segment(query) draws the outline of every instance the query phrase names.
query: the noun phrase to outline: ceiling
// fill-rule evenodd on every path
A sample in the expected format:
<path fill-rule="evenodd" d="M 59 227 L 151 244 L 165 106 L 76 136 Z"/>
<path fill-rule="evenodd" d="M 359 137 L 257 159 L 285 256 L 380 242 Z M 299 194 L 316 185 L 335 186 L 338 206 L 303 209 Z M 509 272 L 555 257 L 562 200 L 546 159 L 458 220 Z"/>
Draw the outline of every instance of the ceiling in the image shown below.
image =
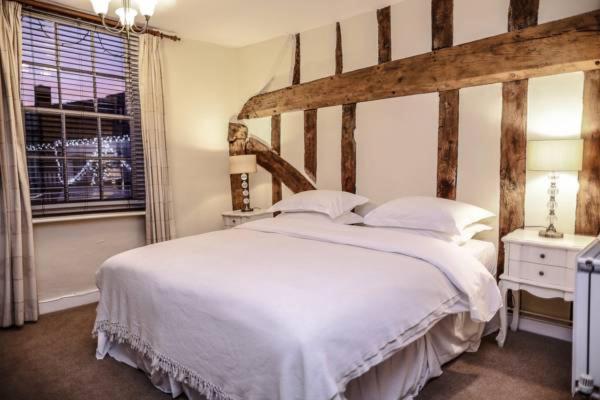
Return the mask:
<path fill-rule="evenodd" d="M 372 11 L 400 0 L 388 0 L 159 0 L 151 25 L 166 31 L 173 32 L 184 38 L 209 42 L 227 46 L 237 47 L 259 42 L 282 35 L 299 32 L 329 24 L 364 12 Z M 54 0 L 54 2 L 82 10 L 92 12 L 90 0 Z M 121 0 L 112 0 L 110 13 L 114 16 L 112 10 L 121 4 Z"/>

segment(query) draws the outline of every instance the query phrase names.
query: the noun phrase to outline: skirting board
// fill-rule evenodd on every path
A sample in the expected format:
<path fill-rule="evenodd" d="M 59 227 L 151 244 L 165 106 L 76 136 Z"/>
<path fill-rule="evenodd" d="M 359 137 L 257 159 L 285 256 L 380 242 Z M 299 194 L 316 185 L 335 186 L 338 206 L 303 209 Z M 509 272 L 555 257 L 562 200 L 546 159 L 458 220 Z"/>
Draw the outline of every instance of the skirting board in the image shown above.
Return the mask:
<path fill-rule="evenodd" d="M 79 292 L 55 298 L 42 300 L 39 301 L 39 314 L 45 314 L 68 309 L 88 304 L 94 303 L 99 301 L 99 293 L 98 289 L 94 289 L 86 291 Z"/>
<path fill-rule="evenodd" d="M 572 328 L 568 326 L 558 324 L 529 317 L 530 316 L 520 315 L 518 330 L 525 331 L 565 341 L 572 342 Z M 512 319 L 512 314 L 509 310 L 508 317 L 508 337 L 511 331 L 510 326 Z"/>

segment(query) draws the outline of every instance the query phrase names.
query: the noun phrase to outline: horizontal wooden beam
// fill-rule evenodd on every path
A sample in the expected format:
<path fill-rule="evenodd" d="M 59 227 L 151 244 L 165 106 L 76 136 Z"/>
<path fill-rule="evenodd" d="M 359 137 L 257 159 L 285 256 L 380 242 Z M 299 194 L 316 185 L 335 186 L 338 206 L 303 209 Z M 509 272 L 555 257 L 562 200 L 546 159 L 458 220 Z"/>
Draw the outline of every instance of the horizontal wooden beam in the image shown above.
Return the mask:
<path fill-rule="evenodd" d="M 290 111 L 311 109 L 425 93 L 442 91 L 562 73 L 600 69 L 600 9 L 592 12 L 432 52 L 336 75 L 270 92 L 257 95 L 248 100 L 239 115 L 240 119 L 257 118 Z"/>
<path fill-rule="evenodd" d="M 314 185 L 300 172 L 265 144 L 255 137 L 250 136 L 246 144 L 246 154 L 256 154 L 258 164 L 272 174 L 272 177 L 279 180 L 289 188 L 292 192 L 297 193 L 302 191 L 313 190 L 315 189 Z"/>

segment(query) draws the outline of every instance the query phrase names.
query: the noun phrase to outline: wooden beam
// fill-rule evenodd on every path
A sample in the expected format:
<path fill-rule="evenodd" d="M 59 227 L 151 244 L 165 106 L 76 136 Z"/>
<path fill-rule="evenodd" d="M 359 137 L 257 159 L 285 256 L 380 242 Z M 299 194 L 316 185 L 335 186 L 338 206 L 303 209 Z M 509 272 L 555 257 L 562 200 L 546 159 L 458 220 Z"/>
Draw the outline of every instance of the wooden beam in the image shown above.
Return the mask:
<path fill-rule="evenodd" d="M 44 1 L 30 0 L 14 0 L 23 5 L 23 8 L 27 10 L 34 10 L 46 12 L 63 16 L 70 18 L 79 20 L 94 24 L 101 25 L 102 21 L 100 17 L 96 15 L 61 5 Z M 179 41 L 182 39 L 175 35 L 166 34 L 155 28 L 149 27 L 146 32 L 146 33 L 163 38 L 175 41 Z M 106 18 L 105 20 L 108 26 L 114 27 L 118 25 L 118 20 L 110 18 Z"/>
<path fill-rule="evenodd" d="M 340 22 L 336 22 L 336 41 L 335 58 L 336 62 L 335 69 L 335 74 L 338 75 L 343 72 L 343 51 L 342 44 L 341 27 Z"/>
<path fill-rule="evenodd" d="M 292 85 L 296 85 L 300 84 L 301 78 L 301 73 L 300 69 L 301 63 L 301 50 L 300 33 L 295 34 L 295 48 L 294 65 L 293 70 Z"/>
<path fill-rule="evenodd" d="M 354 136 L 354 132 L 356 127 L 356 104 L 343 105 L 342 124 L 341 149 L 341 170 L 342 190 L 351 193 L 356 193 L 356 144 Z"/>
<path fill-rule="evenodd" d="M 509 5 L 508 26 L 509 32 L 518 30 L 537 25 L 538 21 L 539 0 L 511 0 Z"/>
<path fill-rule="evenodd" d="M 432 5 L 431 9 L 432 17 L 432 47 L 433 51 L 445 48 L 453 46 L 453 0 L 432 0 Z"/>
<path fill-rule="evenodd" d="M 385 63 L 391 61 L 391 7 L 387 5 L 387 7 L 377 10 L 378 32 L 378 63 L 380 64 Z"/>
<path fill-rule="evenodd" d="M 582 136 L 584 141 L 583 160 L 583 168 L 579 176 L 580 187 L 577 199 L 576 220 L 575 233 L 589 235 L 598 235 L 600 231 L 600 71 L 590 71 L 585 73 L 583 103 Z"/>
<path fill-rule="evenodd" d="M 297 193 L 303 191 L 315 189 L 314 185 L 301 173 L 261 141 L 254 137 L 250 137 L 246 145 L 246 154 L 257 154 L 257 163 L 273 175 L 277 179 L 287 186 L 292 192 Z"/>
<path fill-rule="evenodd" d="M 304 111 L 304 165 L 305 171 L 312 181 L 316 183 L 317 177 L 317 110 L 315 109 Z"/>
<path fill-rule="evenodd" d="M 526 152 L 527 142 L 527 111 L 528 79 L 503 83 L 503 91 L 501 135 L 500 194 L 499 230 L 500 239 L 513 230 L 524 227 L 525 217 Z M 528 26 L 537 24 L 539 0 L 511 0 L 509 8 L 508 29 L 517 33 L 524 32 Z M 504 248 L 500 243 L 498 254 L 498 277 L 504 271 Z"/>
<path fill-rule="evenodd" d="M 457 175 L 458 167 L 459 105 L 459 90 L 439 92 L 439 112 L 438 135 L 437 182 L 437 197 L 455 200 L 456 196 Z"/>
<path fill-rule="evenodd" d="M 248 100 L 239 115 L 240 119 L 256 118 L 296 110 L 312 109 L 431 92 L 442 91 L 569 72 L 600 69 L 600 10 L 457 46 L 336 75 L 270 92 L 257 95 Z"/>
<path fill-rule="evenodd" d="M 456 200 L 456 193 L 458 162 L 459 106 L 459 89 L 439 92 L 438 150 L 437 167 L 437 197 Z M 453 46 L 453 0 L 432 0 L 432 51 Z"/>
<path fill-rule="evenodd" d="M 281 154 L 281 115 L 278 114 L 271 117 L 271 147 L 274 152 L 279 155 Z M 276 203 L 282 199 L 282 184 L 280 180 L 272 176 L 272 204 Z"/>
<path fill-rule="evenodd" d="M 229 155 L 232 156 L 245 154 L 246 143 L 248 136 L 248 129 L 245 125 L 237 123 L 229 123 L 228 135 L 229 149 Z M 230 182 L 232 201 L 232 210 L 240 210 L 243 206 L 243 200 L 241 184 L 241 174 L 230 175 Z"/>

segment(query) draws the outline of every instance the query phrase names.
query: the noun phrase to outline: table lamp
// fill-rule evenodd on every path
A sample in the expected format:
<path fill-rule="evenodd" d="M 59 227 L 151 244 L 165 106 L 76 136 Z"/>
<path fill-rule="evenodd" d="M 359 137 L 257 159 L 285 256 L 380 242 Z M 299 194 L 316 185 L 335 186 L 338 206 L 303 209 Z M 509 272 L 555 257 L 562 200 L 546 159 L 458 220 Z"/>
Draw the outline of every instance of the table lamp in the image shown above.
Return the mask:
<path fill-rule="evenodd" d="M 238 155 L 229 157 L 229 170 L 230 174 L 241 174 L 241 183 L 243 199 L 243 205 L 242 212 L 250 212 L 254 210 L 250 206 L 250 202 L 249 185 L 248 174 L 257 172 L 257 168 L 256 155 L 252 154 L 250 155 Z"/>
<path fill-rule="evenodd" d="M 543 140 L 529 141 L 527 151 L 527 168 L 531 171 L 544 171 L 549 172 L 550 186 L 548 190 L 549 199 L 547 206 L 549 210 L 548 219 L 548 226 L 539 232 L 539 236 L 550 238 L 563 238 L 563 233 L 557 231 L 555 225 L 557 220 L 556 213 L 557 204 L 556 199 L 558 192 L 558 172 L 577 171 L 581 171 L 582 165 L 583 141 L 579 139 L 571 140 Z"/>

